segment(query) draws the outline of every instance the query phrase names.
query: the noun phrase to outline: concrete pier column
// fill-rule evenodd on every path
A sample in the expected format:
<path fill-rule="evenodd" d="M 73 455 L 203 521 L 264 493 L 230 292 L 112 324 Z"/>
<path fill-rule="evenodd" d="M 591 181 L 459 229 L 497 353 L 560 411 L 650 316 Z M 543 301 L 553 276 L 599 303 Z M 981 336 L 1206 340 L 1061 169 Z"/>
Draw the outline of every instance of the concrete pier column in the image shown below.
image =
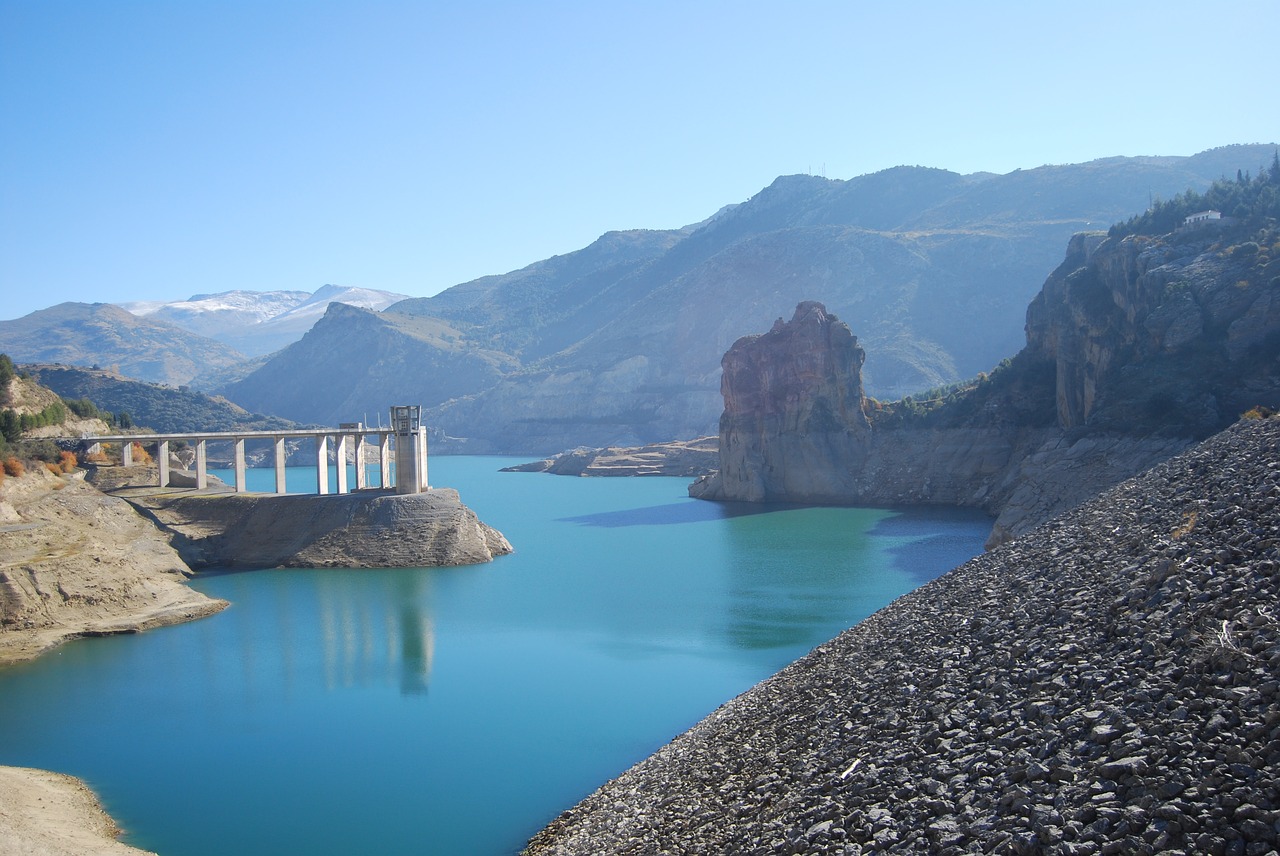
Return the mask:
<path fill-rule="evenodd" d="M 201 490 L 206 489 L 208 485 L 206 439 L 197 439 L 195 443 L 196 451 L 196 487 Z"/>
<path fill-rule="evenodd" d="M 417 440 L 419 465 L 418 472 L 420 487 L 421 490 L 430 490 L 428 474 L 428 447 L 426 426 L 419 428 Z"/>
<path fill-rule="evenodd" d="M 390 453 L 391 433 L 387 432 L 380 434 L 379 445 L 380 483 L 379 487 L 385 490 L 391 487 L 391 476 Z"/>
<path fill-rule="evenodd" d="M 273 437 L 274 449 L 274 457 L 276 493 L 283 494 L 287 492 L 286 483 L 286 461 L 285 438 L 281 437 Z"/>
<path fill-rule="evenodd" d="M 133 463 L 132 442 L 126 438 L 121 445 L 121 459 L 123 467 L 130 467 Z"/>
<path fill-rule="evenodd" d="M 368 481 L 365 463 L 366 445 L 366 435 L 360 434 L 356 436 L 355 449 L 356 471 L 356 490 L 365 490 L 368 486 Z"/>
<path fill-rule="evenodd" d="M 246 473 L 245 442 L 244 438 L 234 438 L 234 459 L 235 491 L 238 493 L 246 491 Z"/>
<path fill-rule="evenodd" d="M 157 450 L 156 459 L 158 466 L 159 473 L 158 478 L 158 486 L 167 488 L 169 480 L 169 440 L 162 440 L 157 443 Z"/>
<path fill-rule="evenodd" d="M 396 434 L 396 490 L 398 494 L 407 494 L 418 493 L 427 488 L 427 453 L 425 429 L 421 428 L 406 434 Z"/>
<path fill-rule="evenodd" d="M 339 434 L 336 439 L 335 455 L 337 467 L 336 472 L 336 491 L 339 495 L 348 493 L 347 454 L 349 437 L 345 434 Z"/>
<path fill-rule="evenodd" d="M 328 435 L 319 434 L 315 436 L 317 460 L 317 478 L 318 494 L 323 495 L 328 494 Z"/>

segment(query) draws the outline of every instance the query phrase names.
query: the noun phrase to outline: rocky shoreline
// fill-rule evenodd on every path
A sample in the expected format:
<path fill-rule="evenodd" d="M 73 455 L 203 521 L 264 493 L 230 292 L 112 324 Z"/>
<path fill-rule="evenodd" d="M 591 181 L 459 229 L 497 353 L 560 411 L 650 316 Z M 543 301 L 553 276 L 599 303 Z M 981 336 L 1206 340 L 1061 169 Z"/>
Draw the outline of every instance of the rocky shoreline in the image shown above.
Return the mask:
<path fill-rule="evenodd" d="M 897 601 L 715 712 L 703 722 L 560 816 L 530 842 L 527 854 L 680 853 L 1074 853 L 1267 854 L 1280 842 L 1280 419 L 1245 421 L 1002 547 L 980 556 Z"/>
<path fill-rule="evenodd" d="M 329 567 L 346 568 L 400 567 L 434 567 L 479 564 L 513 551 L 502 533 L 481 522 L 453 488 L 434 488 L 418 494 L 399 495 L 384 491 L 363 491 L 345 494 L 305 495 L 202 493 L 155 488 L 129 488 L 117 493 L 166 531 L 182 559 L 193 568 Z"/>
<path fill-rule="evenodd" d="M 719 466 L 719 439 L 715 435 L 686 441 L 674 441 L 637 447 L 580 448 L 563 452 L 543 460 L 503 468 L 501 472 L 544 472 L 549 474 L 592 477 L 651 476 L 694 477 L 707 475 Z"/>

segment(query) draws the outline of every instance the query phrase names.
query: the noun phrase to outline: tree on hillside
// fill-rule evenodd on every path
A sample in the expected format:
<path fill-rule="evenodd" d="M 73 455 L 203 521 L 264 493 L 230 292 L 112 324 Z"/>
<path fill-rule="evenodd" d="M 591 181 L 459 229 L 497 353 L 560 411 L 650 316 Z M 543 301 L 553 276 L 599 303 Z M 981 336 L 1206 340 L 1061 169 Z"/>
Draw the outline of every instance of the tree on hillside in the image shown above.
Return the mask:
<path fill-rule="evenodd" d="M 16 374 L 16 369 L 10 357 L 6 354 L 0 352 L 0 404 L 7 404 L 9 397 L 9 385 Z"/>

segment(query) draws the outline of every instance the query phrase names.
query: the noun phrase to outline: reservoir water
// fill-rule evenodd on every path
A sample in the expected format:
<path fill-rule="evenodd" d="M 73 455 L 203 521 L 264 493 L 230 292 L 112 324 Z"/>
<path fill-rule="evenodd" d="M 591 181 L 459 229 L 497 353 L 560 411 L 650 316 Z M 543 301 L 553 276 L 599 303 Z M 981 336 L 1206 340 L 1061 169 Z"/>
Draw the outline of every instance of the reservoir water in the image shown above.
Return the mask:
<path fill-rule="evenodd" d="M 125 842 L 169 856 L 241 854 L 511 854 L 555 815 L 698 721 L 713 709 L 908 590 L 979 553 L 991 520 L 966 512 L 728 506 L 687 499 L 685 478 L 586 479 L 496 472 L 506 458 L 432 458 L 431 483 L 457 488 L 467 505 L 508 537 L 517 552 L 486 565 L 440 569 L 352 570 L 274 570 L 200 575 L 192 585 L 233 605 L 212 618 L 137 635 L 74 641 L 34 662 L 0 670 L 0 764 L 47 768 L 85 778 L 126 831 Z M 290 490 L 314 490 L 314 469 L 290 472 Z M 252 472 L 261 489 L 271 489 L 269 471 Z"/>

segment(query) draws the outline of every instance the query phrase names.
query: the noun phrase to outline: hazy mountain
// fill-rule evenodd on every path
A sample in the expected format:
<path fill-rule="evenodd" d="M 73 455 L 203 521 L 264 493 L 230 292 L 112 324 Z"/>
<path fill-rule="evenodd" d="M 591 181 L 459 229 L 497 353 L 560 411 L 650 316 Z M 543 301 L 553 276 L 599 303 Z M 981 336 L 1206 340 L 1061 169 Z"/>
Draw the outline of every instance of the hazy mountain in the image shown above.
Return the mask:
<path fill-rule="evenodd" d="M 464 332 L 439 319 L 416 317 L 389 312 L 377 313 L 335 302 L 309 332 L 268 361 L 262 368 L 226 388 L 227 397 L 252 410 L 281 414 L 289 412 L 296 421 L 333 425 L 348 421 L 376 421 L 393 404 L 419 404 L 430 406 L 492 385 L 519 365 L 514 358 L 469 339 Z"/>
<path fill-rule="evenodd" d="M 872 355 L 864 376 L 871 396 L 891 397 L 985 371 L 1021 347 L 1026 306 L 1061 257 L 1072 233 L 1102 228 L 1145 209 L 1153 198 L 1170 197 L 1241 169 L 1255 171 L 1270 161 L 1274 146 L 1235 146 L 1190 157 L 1120 158 L 992 175 L 964 176 L 938 169 L 901 167 L 845 181 L 803 175 L 782 177 L 750 199 L 685 230 L 611 232 L 586 248 L 500 276 L 484 277 L 429 298 L 403 301 L 384 314 L 436 319 L 455 335 L 394 359 L 380 347 L 381 336 L 404 337 L 391 320 L 379 334 L 362 315 L 337 313 L 310 332 L 307 352 L 335 364 L 329 379 L 330 403 L 367 401 L 374 381 L 388 400 L 428 404 L 437 433 L 467 440 L 460 450 L 542 453 L 577 445 L 637 444 L 713 432 L 720 409 L 719 359 L 733 341 L 789 313 L 800 300 L 819 300 L 848 322 Z M 251 409 L 267 409 L 296 419 L 313 419 L 324 403 L 279 393 L 309 364 L 285 352 L 228 392 Z M 461 361 L 469 349 L 485 349 L 484 373 L 439 372 L 441 356 Z"/>
<path fill-rule="evenodd" d="M 198 372 L 228 367 L 244 360 L 244 355 L 220 342 L 198 335 L 169 323 L 136 316 L 114 305 L 101 303 L 89 304 L 67 302 L 14 320 L 0 321 L 0 351 L 8 353 L 15 362 L 46 363 L 110 367 L 131 378 L 173 385 L 187 384 Z"/>
<path fill-rule="evenodd" d="M 135 315 L 168 322 L 201 335 L 218 340 L 249 356 L 257 356 L 273 352 L 299 339 L 324 313 L 331 302 L 339 302 L 375 310 L 383 309 L 405 298 L 402 294 L 365 288 L 325 285 L 312 294 L 301 291 L 256 292 L 240 290 L 193 296 L 185 301 L 167 302 L 148 301 L 119 304 Z"/>

